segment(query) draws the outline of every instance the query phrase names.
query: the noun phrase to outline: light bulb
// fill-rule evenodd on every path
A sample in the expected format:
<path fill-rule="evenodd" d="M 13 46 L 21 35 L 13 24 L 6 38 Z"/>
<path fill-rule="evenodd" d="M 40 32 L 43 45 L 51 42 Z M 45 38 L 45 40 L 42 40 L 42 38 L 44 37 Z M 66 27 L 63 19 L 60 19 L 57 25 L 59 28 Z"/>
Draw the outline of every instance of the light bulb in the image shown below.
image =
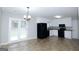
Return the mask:
<path fill-rule="evenodd" d="M 26 17 L 26 15 L 24 15 L 24 20 Z"/>
<path fill-rule="evenodd" d="M 61 18 L 63 16 L 56 15 L 58 16 L 53 16 L 56 18 Z"/>
<path fill-rule="evenodd" d="M 31 18 L 30 14 L 29 16 L 28 14 L 28 18 Z"/>

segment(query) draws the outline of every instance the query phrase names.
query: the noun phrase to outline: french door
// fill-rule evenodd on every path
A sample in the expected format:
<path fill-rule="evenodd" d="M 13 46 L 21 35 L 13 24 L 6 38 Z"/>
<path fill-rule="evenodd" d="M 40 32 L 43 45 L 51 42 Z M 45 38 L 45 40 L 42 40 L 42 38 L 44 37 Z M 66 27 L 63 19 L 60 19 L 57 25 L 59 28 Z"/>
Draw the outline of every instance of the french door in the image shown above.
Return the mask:
<path fill-rule="evenodd" d="M 27 27 L 26 23 L 27 25 L 26 21 L 20 19 L 10 18 L 9 21 L 9 41 L 12 41 L 19 40 L 23 39 L 27 37 Z"/>

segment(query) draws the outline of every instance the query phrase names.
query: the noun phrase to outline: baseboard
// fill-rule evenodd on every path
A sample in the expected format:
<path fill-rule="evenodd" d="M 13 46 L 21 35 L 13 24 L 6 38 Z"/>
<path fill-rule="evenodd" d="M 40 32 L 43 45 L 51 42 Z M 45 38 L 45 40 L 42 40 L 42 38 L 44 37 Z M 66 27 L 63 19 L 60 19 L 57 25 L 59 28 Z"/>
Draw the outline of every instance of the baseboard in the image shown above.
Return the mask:
<path fill-rule="evenodd" d="M 67 39 L 79 39 L 79 38 L 64 38 Z M 49 37 L 59 37 L 54 35 L 52 36 Z"/>
<path fill-rule="evenodd" d="M 37 37 L 29 37 L 31 38 L 27 38 L 19 40 L 11 41 L 3 43 L 0 44 L 0 46 L 11 44 L 17 43 L 28 40 L 37 39 Z"/>
<path fill-rule="evenodd" d="M 71 38 L 74 39 L 79 39 L 79 38 Z"/>

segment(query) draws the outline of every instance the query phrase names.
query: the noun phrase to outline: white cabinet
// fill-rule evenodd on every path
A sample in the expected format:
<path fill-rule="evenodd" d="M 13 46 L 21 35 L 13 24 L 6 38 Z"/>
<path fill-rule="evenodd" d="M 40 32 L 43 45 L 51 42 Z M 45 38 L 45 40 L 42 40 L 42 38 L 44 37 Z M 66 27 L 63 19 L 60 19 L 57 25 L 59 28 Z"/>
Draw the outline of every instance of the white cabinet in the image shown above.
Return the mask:
<path fill-rule="evenodd" d="M 65 38 L 71 39 L 71 33 L 72 35 L 71 31 L 64 31 Z M 58 36 L 58 30 L 50 30 L 50 36 Z"/>
<path fill-rule="evenodd" d="M 64 35 L 65 33 L 65 38 L 71 39 L 71 31 L 65 31 L 65 32 Z"/>
<path fill-rule="evenodd" d="M 50 30 L 50 36 L 58 36 L 58 30 Z"/>

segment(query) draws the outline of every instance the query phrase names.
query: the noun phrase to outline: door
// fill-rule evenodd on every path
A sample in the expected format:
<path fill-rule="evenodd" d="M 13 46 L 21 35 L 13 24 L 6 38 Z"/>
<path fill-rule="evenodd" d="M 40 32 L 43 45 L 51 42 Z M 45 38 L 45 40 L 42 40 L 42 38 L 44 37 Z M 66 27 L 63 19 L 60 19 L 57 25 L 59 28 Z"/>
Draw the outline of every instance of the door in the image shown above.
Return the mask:
<path fill-rule="evenodd" d="M 10 18 L 9 21 L 9 41 L 12 41 L 19 40 L 23 39 L 27 37 L 27 30 L 26 21 L 20 19 Z"/>

